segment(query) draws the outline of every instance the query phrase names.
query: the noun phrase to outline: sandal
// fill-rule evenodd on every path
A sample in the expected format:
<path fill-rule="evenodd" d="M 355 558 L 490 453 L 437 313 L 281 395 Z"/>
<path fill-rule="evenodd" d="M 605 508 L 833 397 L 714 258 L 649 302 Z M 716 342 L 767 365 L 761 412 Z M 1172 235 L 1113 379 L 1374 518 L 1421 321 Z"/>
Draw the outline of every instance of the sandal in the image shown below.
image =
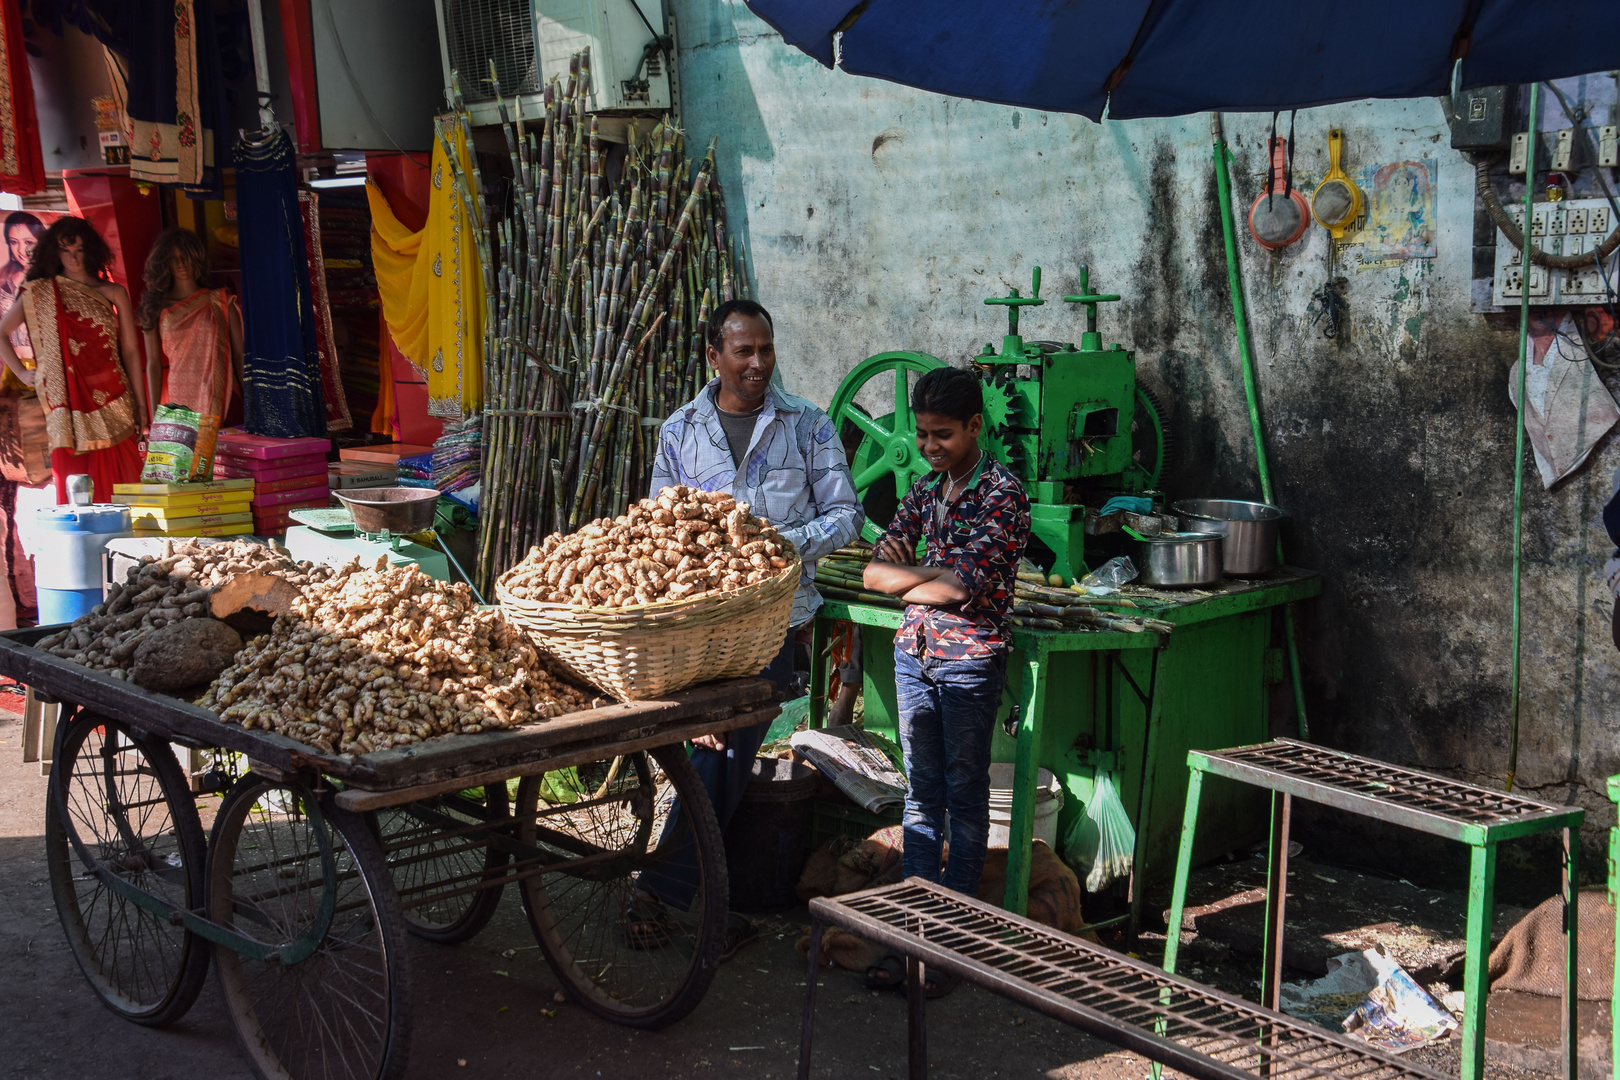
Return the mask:
<path fill-rule="evenodd" d="M 904 959 L 896 954 L 891 953 L 882 958 L 866 970 L 865 985 L 869 990 L 898 989 L 903 991 L 907 989 Z M 950 994 L 960 984 L 960 977 L 932 968 L 924 968 L 924 995 L 929 1000 L 935 1000 Z"/>
<path fill-rule="evenodd" d="M 643 951 L 651 951 L 663 948 L 669 944 L 678 929 L 671 915 L 662 902 L 649 894 L 638 892 L 626 908 L 624 916 L 624 929 L 629 947 Z"/>
<path fill-rule="evenodd" d="M 737 913 L 728 913 L 726 926 L 722 938 L 722 947 L 717 961 L 724 963 L 736 955 L 739 951 L 759 938 L 759 930 L 748 920 Z"/>

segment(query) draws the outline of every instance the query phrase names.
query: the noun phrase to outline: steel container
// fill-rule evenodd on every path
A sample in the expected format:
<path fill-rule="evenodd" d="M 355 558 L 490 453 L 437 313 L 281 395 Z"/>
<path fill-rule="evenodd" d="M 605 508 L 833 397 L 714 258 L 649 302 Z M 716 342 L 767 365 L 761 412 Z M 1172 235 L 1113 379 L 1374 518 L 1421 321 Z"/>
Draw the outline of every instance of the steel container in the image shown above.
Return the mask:
<path fill-rule="evenodd" d="M 1222 537 L 1214 532 L 1168 532 L 1136 541 L 1135 561 L 1139 572 L 1138 584 L 1158 588 L 1181 588 L 1214 585 L 1222 579 Z"/>
<path fill-rule="evenodd" d="M 1175 502 L 1170 510 L 1180 519 L 1182 529 L 1216 533 L 1223 536 L 1223 570 L 1228 576 L 1241 577 L 1264 576 L 1277 568 L 1278 530 L 1286 512 L 1274 506 L 1256 502 L 1222 499 L 1190 499 Z"/>

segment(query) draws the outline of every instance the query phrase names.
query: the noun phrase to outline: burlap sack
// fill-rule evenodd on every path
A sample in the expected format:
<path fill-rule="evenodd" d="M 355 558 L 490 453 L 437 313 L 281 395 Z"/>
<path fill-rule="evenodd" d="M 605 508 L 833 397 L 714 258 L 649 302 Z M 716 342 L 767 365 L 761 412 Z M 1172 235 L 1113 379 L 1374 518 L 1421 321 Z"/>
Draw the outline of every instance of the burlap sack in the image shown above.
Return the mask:
<path fill-rule="evenodd" d="M 1561 998 L 1564 974 L 1563 905 L 1558 895 L 1543 902 L 1511 928 L 1489 958 L 1489 974 L 1492 990 L 1510 990 Z M 1578 894 L 1577 951 L 1577 994 L 1582 1000 L 1608 1000 L 1611 996 L 1615 957 L 1615 908 L 1608 902 L 1605 889 L 1586 890 Z"/>

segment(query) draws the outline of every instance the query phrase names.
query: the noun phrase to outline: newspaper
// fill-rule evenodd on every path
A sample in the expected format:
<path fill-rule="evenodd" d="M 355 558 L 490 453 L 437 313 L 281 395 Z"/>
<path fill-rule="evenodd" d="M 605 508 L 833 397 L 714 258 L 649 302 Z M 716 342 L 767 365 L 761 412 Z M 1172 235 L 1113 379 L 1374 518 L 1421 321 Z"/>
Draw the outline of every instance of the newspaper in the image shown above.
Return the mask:
<path fill-rule="evenodd" d="M 862 728 L 852 725 L 796 732 L 790 740 L 790 745 L 850 798 L 869 812 L 879 812 L 904 802 L 907 786 L 905 778 Z"/>

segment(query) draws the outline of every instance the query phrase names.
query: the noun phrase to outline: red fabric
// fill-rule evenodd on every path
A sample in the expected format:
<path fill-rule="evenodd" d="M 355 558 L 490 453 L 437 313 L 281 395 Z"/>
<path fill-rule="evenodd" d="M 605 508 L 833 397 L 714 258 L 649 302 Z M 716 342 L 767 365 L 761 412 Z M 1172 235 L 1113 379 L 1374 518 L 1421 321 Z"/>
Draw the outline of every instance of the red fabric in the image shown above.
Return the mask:
<path fill-rule="evenodd" d="M 326 283 L 325 266 L 321 243 L 318 194 L 308 191 L 300 191 L 299 196 L 316 331 L 318 359 L 321 377 L 326 426 L 329 432 L 346 431 L 352 427 L 352 420 L 339 370 Z"/>
<path fill-rule="evenodd" d="M 0 0 L 0 190 L 19 195 L 28 195 L 45 189 L 45 175 L 31 78 L 23 39 L 22 18 L 17 0 Z"/>
<path fill-rule="evenodd" d="M 315 153 L 322 149 L 316 81 L 310 0 L 284 0 L 279 6 L 281 18 L 283 45 L 287 64 L 296 139 L 299 153 Z"/>
<path fill-rule="evenodd" d="M 51 454 L 52 473 L 58 505 L 68 504 L 65 480 L 68 475 L 87 473 L 92 479 L 94 503 L 108 503 L 112 501 L 114 484 L 137 483 L 144 461 L 137 447 L 137 439 L 131 437 L 108 449 L 76 454 L 68 449 L 53 450 Z"/>

